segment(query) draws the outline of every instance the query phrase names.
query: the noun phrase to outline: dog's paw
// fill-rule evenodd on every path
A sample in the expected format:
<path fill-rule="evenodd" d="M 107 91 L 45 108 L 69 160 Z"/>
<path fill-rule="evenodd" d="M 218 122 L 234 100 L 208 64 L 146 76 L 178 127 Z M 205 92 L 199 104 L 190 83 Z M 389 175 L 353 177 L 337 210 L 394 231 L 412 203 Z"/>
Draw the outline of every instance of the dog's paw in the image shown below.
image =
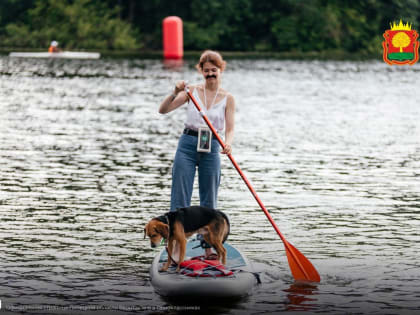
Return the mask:
<path fill-rule="evenodd" d="M 219 256 L 215 253 L 211 253 L 211 254 L 205 256 L 205 259 L 208 260 L 219 260 Z"/>
<path fill-rule="evenodd" d="M 159 272 L 166 272 L 167 271 L 169 266 L 166 264 L 162 266 L 159 270 Z"/>

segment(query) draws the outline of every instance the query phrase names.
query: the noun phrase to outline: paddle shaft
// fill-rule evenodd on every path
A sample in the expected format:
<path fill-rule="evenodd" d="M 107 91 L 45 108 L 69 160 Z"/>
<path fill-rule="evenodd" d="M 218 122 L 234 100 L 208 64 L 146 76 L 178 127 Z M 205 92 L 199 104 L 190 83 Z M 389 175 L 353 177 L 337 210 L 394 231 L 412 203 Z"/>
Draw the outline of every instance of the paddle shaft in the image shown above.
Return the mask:
<path fill-rule="evenodd" d="M 231 154 L 226 154 L 239 174 L 244 181 L 248 188 L 263 211 L 269 221 L 283 242 L 285 246 L 287 251 L 291 254 L 303 273 L 308 280 L 310 277 L 307 273 L 305 269 L 301 264 L 299 260 L 296 256 L 294 252 L 291 248 L 288 242 L 278 228 L 273 219 L 264 205 L 249 181 Z M 187 86 L 186 92 L 189 97 L 192 101 L 202 117 L 224 150 L 225 144 L 201 108 Z"/>

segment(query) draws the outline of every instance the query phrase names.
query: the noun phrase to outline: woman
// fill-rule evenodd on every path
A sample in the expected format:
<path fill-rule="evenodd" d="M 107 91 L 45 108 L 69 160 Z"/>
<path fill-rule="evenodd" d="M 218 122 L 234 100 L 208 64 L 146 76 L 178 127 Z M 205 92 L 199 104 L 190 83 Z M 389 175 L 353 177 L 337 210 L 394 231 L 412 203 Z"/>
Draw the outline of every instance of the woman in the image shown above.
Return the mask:
<path fill-rule="evenodd" d="M 197 152 L 198 129 L 207 125 L 192 102 L 188 102 L 187 115 L 185 123 L 185 128 L 180 138 L 174 161 L 172 173 L 171 211 L 184 207 L 190 206 L 196 168 L 198 168 L 200 205 L 215 209 L 217 205 L 217 197 L 221 174 L 220 165 L 220 145 L 214 136 L 211 141 L 211 153 Z M 216 130 L 220 134 L 225 128 L 225 148 L 221 153 L 229 155 L 232 151 L 232 144 L 234 133 L 234 122 L 235 102 L 233 96 L 221 87 L 221 76 L 225 68 L 226 64 L 221 55 L 215 51 L 205 50 L 195 68 L 203 75 L 204 83 L 188 87 Z M 159 109 L 159 113 L 165 114 L 178 108 L 188 101 L 188 95 L 184 90 L 186 86 L 185 81 L 178 81 L 175 86 L 174 92 L 165 98 Z"/>

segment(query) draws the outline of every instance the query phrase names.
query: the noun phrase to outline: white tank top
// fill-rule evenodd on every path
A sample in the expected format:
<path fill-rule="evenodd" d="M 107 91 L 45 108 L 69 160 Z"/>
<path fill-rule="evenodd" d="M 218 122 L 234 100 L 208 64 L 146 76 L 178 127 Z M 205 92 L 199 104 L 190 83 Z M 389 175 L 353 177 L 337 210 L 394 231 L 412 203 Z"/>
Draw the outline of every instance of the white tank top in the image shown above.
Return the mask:
<path fill-rule="evenodd" d="M 225 126 L 225 110 L 226 106 L 227 96 L 217 103 L 213 104 L 209 110 L 207 110 L 200 98 L 198 94 L 198 90 L 196 87 L 193 92 L 194 97 L 200 106 L 204 113 L 208 118 L 215 129 L 219 133 L 223 131 Z M 185 123 L 185 127 L 191 129 L 198 130 L 198 128 L 203 126 L 207 126 L 204 120 L 199 113 L 192 101 L 189 101 L 187 109 L 187 117 Z"/>

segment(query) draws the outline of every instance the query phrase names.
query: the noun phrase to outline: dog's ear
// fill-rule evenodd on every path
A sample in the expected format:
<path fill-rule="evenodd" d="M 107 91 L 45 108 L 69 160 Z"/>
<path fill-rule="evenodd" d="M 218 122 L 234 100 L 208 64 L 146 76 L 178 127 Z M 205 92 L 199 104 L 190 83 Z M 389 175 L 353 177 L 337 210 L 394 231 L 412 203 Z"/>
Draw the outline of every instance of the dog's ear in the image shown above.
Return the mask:
<path fill-rule="evenodd" d="M 169 226 L 166 224 L 163 223 L 159 224 L 156 228 L 156 229 L 158 232 L 160 234 L 166 239 L 170 238 L 169 237 Z"/>

